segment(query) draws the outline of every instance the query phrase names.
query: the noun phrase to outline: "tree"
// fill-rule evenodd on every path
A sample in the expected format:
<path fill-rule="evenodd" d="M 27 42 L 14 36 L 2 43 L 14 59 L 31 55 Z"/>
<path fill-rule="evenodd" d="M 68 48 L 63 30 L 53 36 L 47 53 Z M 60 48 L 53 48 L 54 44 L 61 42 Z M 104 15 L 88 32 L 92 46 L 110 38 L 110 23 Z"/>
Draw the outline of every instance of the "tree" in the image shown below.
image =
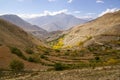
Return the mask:
<path fill-rule="evenodd" d="M 63 39 L 64 38 L 60 38 L 56 44 L 54 46 L 53 44 L 53 49 L 58 49 L 62 48 L 63 44 L 64 46 Z"/>
<path fill-rule="evenodd" d="M 24 70 L 24 63 L 18 60 L 12 60 L 10 64 L 10 70 L 11 68 L 14 72 L 15 71 L 19 72 Z"/>

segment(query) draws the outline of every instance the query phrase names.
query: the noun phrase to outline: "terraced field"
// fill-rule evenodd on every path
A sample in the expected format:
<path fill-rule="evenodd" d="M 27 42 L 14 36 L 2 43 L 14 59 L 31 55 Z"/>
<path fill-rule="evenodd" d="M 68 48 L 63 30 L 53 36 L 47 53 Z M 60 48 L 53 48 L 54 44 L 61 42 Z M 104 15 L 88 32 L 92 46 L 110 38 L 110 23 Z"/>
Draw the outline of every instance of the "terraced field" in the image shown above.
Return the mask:
<path fill-rule="evenodd" d="M 114 66 L 99 67 L 98 67 L 94 69 L 89 68 L 85 69 L 76 69 L 72 70 L 58 71 L 42 72 L 37 72 L 25 75 L 26 76 L 19 77 L 12 79 L 14 78 L 10 79 L 5 79 L 8 80 L 120 80 L 120 65 L 115 65 L 117 66 L 112 67 Z"/>
<path fill-rule="evenodd" d="M 62 56 L 50 55 L 44 55 L 44 58 L 41 58 L 40 61 L 41 64 L 49 66 L 53 66 L 55 63 L 68 64 L 68 65 L 79 64 L 82 62 L 86 62 L 86 64 L 89 60 L 93 59 L 93 56 L 86 57 L 82 57 L 76 56 L 77 57 L 70 56 L 60 55 Z"/>

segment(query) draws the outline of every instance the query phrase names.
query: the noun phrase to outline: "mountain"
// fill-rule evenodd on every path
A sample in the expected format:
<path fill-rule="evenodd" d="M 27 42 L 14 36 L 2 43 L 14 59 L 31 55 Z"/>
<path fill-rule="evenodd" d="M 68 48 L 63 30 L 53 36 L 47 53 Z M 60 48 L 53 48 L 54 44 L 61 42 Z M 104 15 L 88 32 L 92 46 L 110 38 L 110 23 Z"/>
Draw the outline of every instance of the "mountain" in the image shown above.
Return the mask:
<path fill-rule="evenodd" d="M 1 16 L 0 17 L 0 18 L 8 21 L 16 25 L 26 31 L 33 34 L 33 35 L 37 36 L 38 33 L 40 35 L 38 36 L 42 36 L 48 33 L 47 32 L 47 31 L 35 25 L 33 25 L 25 21 L 21 18 L 16 15 L 3 15 Z"/>
<path fill-rule="evenodd" d="M 59 38 L 61 38 L 64 40 L 62 40 L 64 45 L 62 46 L 63 48 L 68 47 L 72 47 L 79 46 L 86 47 L 93 44 L 100 44 L 102 45 L 110 43 L 108 44 L 111 45 L 115 47 L 115 46 L 119 46 L 118 45 L 117 43 L 116 45 L 111 43 L 115 42 L 117 42 L 115 43 L 119 42 L 120 38 L 120 18 L 119 14 L 120 16 L 120 11 L 119 11 L 112 13 L 108 13 L 104 15 L 103 16 L 96 19 L 88 22 L 82 25 L 77 26 L 72 28 L 68 30 L 64 36 L 63 38 L 63 36 Z"/>
<path fill-rule="evenodd" d="M 52 16 L 49 15 L 40 17 L 33 18 L 26 20 L 29 22 L 33 24 L 37 25 L 42 28 L 50 32 L 53 31 L 61 30 L 65 30 L 70 28 L 79 24 L 82 24 L 88 21 L 88 20 L 81 19 L 77 18 L 72 15 L 67 15 L 69 14 L 60 13 L 62 14 L 59 14 Z"/>
<path fill-rule="evenodd" d="M 94 20 L 79 26 L 75 27 L 72 28 L 66 31 L 56 31 L 52 32 L 47 36 L 52 35 L 49 39 L 54 39 L 51 37 L 58 37 L 60 38 L 55 38 L 51 44 L 49 45 L 54 45 L 54 41 L 57 45 L 56 44 L 53 48 L 55 49 L 46 48 L 44 44 L 40 41 L 17 26 L 9 22 L 2 19 L 0 19 L 0 62 L 1 74 L 1 79 L 26 79 L 24 80 L 30 79 L 34 80 L 41 79 L 47 79 L 56 80 L 60 78 L 60 76 L 61 72 L 62 72 L 61 79 L 63 79 L 63 75 L 67 75 L 65 76 L 64 80 L 68 79 L 69 80 L 71 79 L 70 75 L 72 75 L 74 71 L 75 75 L 79 74 L 80 77 L 75 78 L 73 77 L 75 80 L 84 79 L 88 80 L 89 77 L 92 80 L 96 79 L 98 78 L 102 79 L 100 80 L 108 79 L 109 76 L 115 76 L 111 79 L 119 79 L 119 75 L 120 51 L 120 32 L 119 34 L 120 28 L 120 11 L 117 12 L 107 14 Z M 22 74 L 22 72 L 19 73 L 15 72 L 15 75 L 11 73 L 10 63 L 14 60 L 18 60 L 25 64 L 25 70 Z M 97 76 L 97 78 L 96 78 L 96 74 L 97 74 L 101 75 L 105 73 L 107 70 L 107 74 L 112 74 L 114 73 L 116 75 L 106 75 L 102 76 L 104 78 L 100 78 L 101 76 Z M 29 48 L 34 51 L 31 55 L 25 50 Z M 84 76 L 86 77 L 86 71 L 88 71 L 87 73 L 88 77 L 87 78 L 82 77 Z M 89 75 L 90 72 L 92 72 L 93 76 Z M 65 71 L 53 71 L 55 70 L 63 70 Z M 55 78 L 50 76 L 55 76 L 53 75 L 57 74 Z M 15 47 L 15 49 L 11 50 L 12 47 Z M 65 74 L 67 70 L 68 75 Z M 24 60 L 22 56 L 25 56 Z M 80 76 L 82 73 L 84 75 Z M 14 52 L 13 54 L 13 50 L 15 50 Z M 16 50 L 17 47 L 17 52 Z M 21 52 L 18 51 L 20 50 Z M 24 54 L 22 55 L 19 54 Z M 20 66 L 15 66 L 18 67 Z M 70 70 L 73 69 L 75 70 Z M 28 76 L 30 77 L 25 77 Z"/>
<path fill-rule="evenodd" d="M 57 39 L 62 35 L 63 31 L 51 31 L 53 32 L 48 32 L 50 33 L 46 36 L 46 40 L 47 42 Z"/>
<path fill-rule="evenodd" d="M 8 68 L 7 69 L 9 68 L 9 63 L 14 59 L 16 59 L 21 61 L 25 64 L 25 68 L 27 69 L 31 69 L 30 70 L 36 67 L 40 68 L 42 66 L 34 63 L 32 63 L 27 61 L 26 58 L 29 58 L 29 56 L 26 51 L 27 50 L 29 49 L 30 51 L 30 49 L 35 53 L 41 52 L 43 50 L 39 50 L 39 52 L 37 46 L 40 46 L 44 48 L 45 45 L 39 40 L 34 37 L 26 32 L 22 29 L 15 25 L 9 22 L 2 19 L 0 19 L 0 68 L 6 68 L 4 69 Z M 14 54 L 12 54 L 13 52 L 14 49 Z M 21 52 L 18 51 L 20 50 Z M 22 56 L 24 55 L 25 57 Z"/>
<path fill-rule="evenodd" d="M 31 35 L 26 32 L 22 29 L 15 25 L 10 23 L 11 22 L 8 22 L 2 19 L 0 19 L 0 44 L 2 44 L 8 46 L 14 46 L 18 47 L 22 49 L 26 49 L 25 48 L 33 46 L 33 47 L 37 45 L 41 45 L 43 43 L 41 42 L 35 38 Z"/>

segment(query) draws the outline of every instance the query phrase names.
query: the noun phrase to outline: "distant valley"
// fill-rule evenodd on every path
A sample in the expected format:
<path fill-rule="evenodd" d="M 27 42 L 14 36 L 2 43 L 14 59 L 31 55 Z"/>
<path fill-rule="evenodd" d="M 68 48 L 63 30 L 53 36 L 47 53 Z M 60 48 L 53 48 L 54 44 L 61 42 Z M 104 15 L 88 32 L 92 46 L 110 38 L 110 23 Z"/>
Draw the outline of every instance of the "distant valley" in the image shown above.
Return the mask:
<path fill-rule="evenodd" d="M 120 0 L 0 0 L 0 80 L 120 80 Z"/>
<path fill-rule="evenodd" d="M 71 80 L 70 79 L 69 75 L 77 75 L 76 80 L 83 79 L 88 80 L 88 78 L 92 79 L 99 78 L 105 80 L 107 75 L 108 76 L 112 79 L 114 79 L 113 77 L 111 78 L 111 76 L 115 76 L 116 80 L 120 78 L 118 75 L 120 75 L 119 71 L 120 65 L 120 32 L 119 34 L 120 28 L 120 11 L 117 11 L 112 13 L 108 13 L 96 19 L 90 21 L 86 21 L 81 24 L 78 19 L 74 19 L 74 20 L 70 18 L 64 21 L 63 17 L 59 14 L 60 15 L 56 15 L 63 19 L 60 19 L 61 23 L 57 22 L 55 23 L 61 26 L 62 23 L 65 26 L 67 23 L 66 27 L 58 29 L 58 25 L 55 29 L 53 25 L 47 27 L 49 27 L 53 26 L 54 30 L 50 28 L 51 31 L 42 29 L 36 25 L 29 23 L 21 18 L 15 15 L 6 15 L 0 16 L 0 75 L 2 79 L 12 79 L 16 78 L 17 79 L 28 80 L 33 79 L 31 80 L 41 79 L 46 80 L 46 76 L 48 78 L 56 74 L 57 77 L 53 77 L 49 80 L 55 79 L 53 80 L 57 80 L 61 74 L 65 74 L 66 75 L 64 76 L 68 78 L 67 80 Z M 70 19 L 74 23 L 68 24 Z M 56 17 L 56 21 L 60 21 L 58 19 Z M 92 75 L 88 75 L 91 71 Z M 66 16 L 65 14 L 62 14 L 62 16 Z M 99 77 L 100 74 L 103 77 Z M 89 77 L 84 77 L 87 75 Z M 74 26 L 69 26 L 68 25 L 72 25 Z M 14 75 L 14 74 L 18 76 L 14 76 Z M 67 79 L 66 78 L 63 79 L 65 80 Z M 46 19 L 45 22 L 47 22 Z M 64 24 L 63 21 L 65 22 Z M 56 72 L 59 71 L 61 72 Z M 97 76 L 95 75 L 98 74 Z M 26 77 L 29 76 L 31 77 Z"/>

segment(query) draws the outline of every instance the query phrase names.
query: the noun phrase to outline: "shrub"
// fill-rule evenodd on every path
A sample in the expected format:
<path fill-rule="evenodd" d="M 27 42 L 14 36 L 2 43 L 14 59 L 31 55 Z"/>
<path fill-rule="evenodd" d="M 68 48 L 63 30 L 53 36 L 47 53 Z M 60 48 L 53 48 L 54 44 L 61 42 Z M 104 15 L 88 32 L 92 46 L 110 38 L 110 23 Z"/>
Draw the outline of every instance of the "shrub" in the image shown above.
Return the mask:
<path fill-rule="evenodd" d="M 0 68 L 0 77 L 3 76 L 3 70 L 4 69 Z"/>
<path fill-rule="evenodd" d="M 12 53 L 17 54 L 21 56 L 22 52 L 17 48 L 16 47 L 12 47 L 10 48 Z"/>
<path fill-rule="evenodd" d="M 96 62 L 100 62 L 100 57 L 96 56 L 95 59 Z"/>
<path fill-rule="evenodd" d="M 28 60 L 30 62 L 36 62 L 36 61 L 33 57 L 29 57 Z"/>
<path fill-rule="evenodd" d="M 49 50 L 47 50 L 46 49 L 45 54 L 49 54 Z"/>
<path fill-rule="evenodd" d="M 95 57 L 95 58 L 90 60 L 89 63 L 90 67 L 94 68 L 93 69 L 98 66 L 103 66 L 103 61 L 100 57 L 96 56 Z"/>
<path fill-rule="evenodd" d="M 65 54 L 67 57 L 70 53 L 69 52 L 65 52 Z"/>
<path fill-rule="evenodd" d="M 15 54 L 20 57 L 24 59 L 26 59 L 26 58 L 23 54 L 18 48 L 14 47 L 10 47 L 11 52 L 14 54 Z"/>
<path fill-rule="evenodd" d="M 34 50 L 29 49 L 26 49 L 26 53 L 31 54 L 35 53 L 32 51 Z"/>
<path fill-rule="evenodd" d="M 88 49 L 91 53 L 92 52 L 96 50 L 94 47 L 88 46 L 87 50 Z"/>
<path fill-rule="evenodd" d="M 59 63 L 55 63 L 54 67 L 55 69 L 55 70 L 59 71 L 64 69 L 65 67 L 64 68 L 63 64 Z"/>
<path fill-rule="evenodd" d="M 46 56 L 42 54 L 41 56 L 40 54 L 40 58 L 45 59 L 43 58 L 48 58 Z"/>
<path fill-rule="evenodd" d="M 24 69 L 24 63 L 18 60 L 15 60 L 11 61 L 10 65 L 10 69 L 14 70 L 12 71 L 17 71 L 17 72 L 25 70 Z"/>
<path fill-rule="evenodd" d="M 68 51 L 72 51 L 68 49 L 67 51 L 70 52 Z"/>
<path fill-rule="evenodd" d="M 59 49 L 55 49 L 56 52 L 60 52 L 60 50 Z"/>
<path fill-rule="evenodd" d="M 1 47 L 3 45 L 1 44 L 0 44 Z"/>

